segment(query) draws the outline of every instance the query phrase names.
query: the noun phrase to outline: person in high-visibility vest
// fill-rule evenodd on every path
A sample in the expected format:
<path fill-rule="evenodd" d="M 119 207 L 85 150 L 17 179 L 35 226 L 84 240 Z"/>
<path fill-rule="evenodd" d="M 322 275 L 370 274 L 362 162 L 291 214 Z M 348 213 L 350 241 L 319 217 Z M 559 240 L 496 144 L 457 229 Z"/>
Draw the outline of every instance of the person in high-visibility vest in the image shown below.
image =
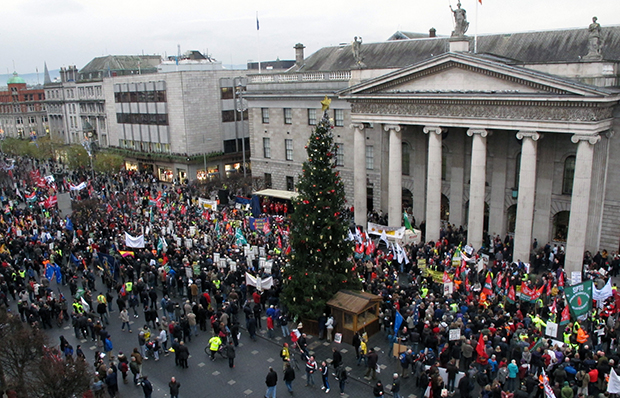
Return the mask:
<path fill-rule="evenodd" d="M 586 343 L 589 338 L 589 336 L 585 331 L 584 329 L 580 327 L 577 332 L 577 341 L 579 344 L 583 344 Z"/>

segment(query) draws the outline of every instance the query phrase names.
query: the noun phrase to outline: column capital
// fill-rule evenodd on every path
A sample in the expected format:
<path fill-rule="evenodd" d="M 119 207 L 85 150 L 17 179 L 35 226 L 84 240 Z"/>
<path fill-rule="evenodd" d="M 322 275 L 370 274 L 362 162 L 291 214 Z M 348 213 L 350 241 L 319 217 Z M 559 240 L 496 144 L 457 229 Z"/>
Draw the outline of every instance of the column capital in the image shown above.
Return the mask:
<path fill-rule="evenodd" d="M 483 138 L 488 136 L 489 135 L 489 131 L 485 129 L 468 129 L 467 131 L 467 135 L 471 137 L 472 136 L 476 134 L 478 134 Z"/>
<path fill-rule="evenodd" d="M 434 133 L 438 135 L 441 135 L 444 131 L 445 133 L 446 129 L 439 126 L 424 126 L 423 131 L 425 134 L 429 134 Z"/>
<path fill-rule="evenodd" d="M 533 131 L 518 131 L 516 135 L 517 139 L 522 140 L 525 138 L 530 138 L 534 141 L 540 140 L 539 139 L 543 136 L 537 132 Z"/>
<path fill-rule="evenodd" d="M 576 144 L 580 142 L 581 141 L 587 141 L 592 145 L 596 144 L 600 139 L 601 138 L 599 134 L 590 135 L 576 134 L 571 137 L 571 141 Z"/>
<path fill-rule="evenodd" d="M 363 123 L 354 123 L 350 124 L 350 126 L 351 129 L 356 129 L 360 131 L 362 131 L 365 127 Z"/>
<path fill-rule="evenodd" d="M 384 124 L 383 129 L 387 132 L 391 130 L 393 130 L 396 132 L 400 132 L 401 130 L 401 126 L 397 124 Z"/>

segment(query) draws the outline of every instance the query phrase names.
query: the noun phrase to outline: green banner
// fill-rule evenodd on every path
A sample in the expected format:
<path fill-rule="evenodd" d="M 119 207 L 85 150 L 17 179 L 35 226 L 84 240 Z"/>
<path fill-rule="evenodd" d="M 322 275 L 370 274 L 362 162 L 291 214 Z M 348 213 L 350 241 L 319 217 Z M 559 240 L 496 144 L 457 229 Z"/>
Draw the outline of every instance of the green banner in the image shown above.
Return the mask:
<path fill-rule="evenodd" d="M 593 281 L 589 280 L 579 284 L 565 287 L 565 293 L 570 309 L 571 315 L 579 320 L 585 317 L 592 308 Z"/>

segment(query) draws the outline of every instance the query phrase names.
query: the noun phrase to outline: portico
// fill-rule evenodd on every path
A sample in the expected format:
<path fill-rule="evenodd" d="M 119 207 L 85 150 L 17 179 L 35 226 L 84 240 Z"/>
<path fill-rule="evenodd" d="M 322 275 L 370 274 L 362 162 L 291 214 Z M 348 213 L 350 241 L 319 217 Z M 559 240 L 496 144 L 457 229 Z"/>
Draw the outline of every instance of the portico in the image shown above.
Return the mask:
<path fill-rule="evenodd" d="M 402 161 L 402 142 L 426 142 L 424 146 L 415 147 L 412 151 L 427 151 L 427 162 L 413 165 L 425 169 L 426 197 L 426 214 L 413 214 L 417 219 L 426 221 L 426 241 L 439 239 L 442 226 L 441 211 L 442 191 L 454 196 L 455 207 L 467 202 L 460 220 L 468 231 L 468 242 L 477 249 L 483 245 L 485 234 L 504 234 L 508 230 L 485 230 L 485 206 L 497 210 L 490 216 L 504 218 L 503 222 L 494 221 L 492 226 L 505 225 L 508 206 L 516 205 L 513 258 L 528 262 L 533 238 L 538 176 L 550 176 L 545 169 L 540 174 L 537 165 L 549 165 L 539 155 L 539 145 L 554 146 L 569 154 L 576 152 L 572 195 L 566 197 L 570 202 L 570 219 L 568 230 L 566 268 L 568 272 L 581 269 L 582 256 L 586 246 L 588 233 L 600 227 L 589 214 L 591 196 L 599 194 L 591 184 L 594 167 L 608 167 L 605 162 L 594 164 L 597 143 L 602 134 L 612 129 L 612 107 L 619 99 L 591 87 L 469 55 L 449 53 L 360 84 L 343 91 L 340 96 L 351 103 L 354 132 L 355 164 L 354 171 L 355 212 L 356 224 L 366 223 L 366 170 L 362 159 L 367 134 L 388 134 L 389 180 L 386 191 L 390 226 L 400 226 L 402 222 L 402 198 L 403 178 Z M 500 150 L 504 154 L 512 150 L 516 164 L 498 164 Z M 539 219 L 547 220 L 547 231 L 551 230 L 552 214 L 539 214 Z M 549 201 L 553 199 L 553 191 L 543 190 Z M 551 186 L 558 176 L 551 173 Z M 537 237 L 548 241 L 549 236 Z M 450 148 L 447 154 L 443 144 Z M 606 173 L 597 169 L 594 173 Z"/>

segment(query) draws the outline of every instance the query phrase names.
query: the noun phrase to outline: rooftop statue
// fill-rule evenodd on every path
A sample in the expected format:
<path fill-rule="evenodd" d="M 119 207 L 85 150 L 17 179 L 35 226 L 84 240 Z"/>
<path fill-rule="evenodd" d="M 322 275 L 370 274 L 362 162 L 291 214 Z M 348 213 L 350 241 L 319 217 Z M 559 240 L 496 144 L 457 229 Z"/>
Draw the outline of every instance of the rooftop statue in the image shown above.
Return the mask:
<path fill-rule="evenodd" d="M 469 22 L 467 20 L 466 10 L 461 8 L 460 0 L 457 4 L 457 8 L 454 10 L 450 4 L 450 8 L 454 15 L 455 25 L 454 29 L 451 35 L 453 37 L 464 37 L 467 31 L 469 26 Z"/>

